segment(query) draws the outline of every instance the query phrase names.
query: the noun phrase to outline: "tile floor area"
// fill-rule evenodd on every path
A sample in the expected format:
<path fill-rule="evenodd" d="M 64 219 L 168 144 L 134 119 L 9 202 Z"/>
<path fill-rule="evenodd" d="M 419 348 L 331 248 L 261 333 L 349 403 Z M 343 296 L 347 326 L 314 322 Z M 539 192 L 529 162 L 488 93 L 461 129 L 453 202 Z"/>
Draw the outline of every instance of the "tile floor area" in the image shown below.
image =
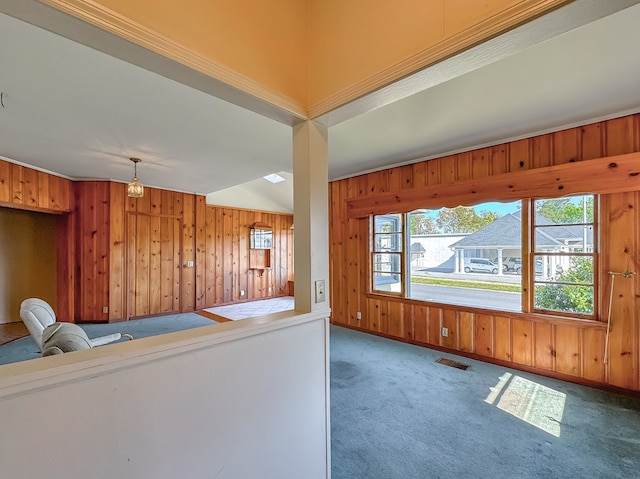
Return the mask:
<path fill-rule="evenodd" d="M 206 312 L 232 320 L 237 320 L 251 317 L 294 309 L 294 297 L 290 296 L 282 297 L 239 303 L 205 309 Z"/>

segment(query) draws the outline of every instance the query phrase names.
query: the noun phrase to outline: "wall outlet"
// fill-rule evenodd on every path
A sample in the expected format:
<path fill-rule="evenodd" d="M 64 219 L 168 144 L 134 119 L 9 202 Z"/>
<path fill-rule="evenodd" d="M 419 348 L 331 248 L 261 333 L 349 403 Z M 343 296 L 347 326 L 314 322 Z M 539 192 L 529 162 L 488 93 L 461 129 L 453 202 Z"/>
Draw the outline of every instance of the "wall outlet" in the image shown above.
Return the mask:
<path fill-rule="evenodd" d="M 187 267 L 194 267 L 194 261 L 190 260 L 188 261 L 187 262 Z"/>
<path fill-rule="evenodd" d="M 244 296 L 245 294 L 245 290 L 240 290 L 240 296 Z"/>
<path fill-rule="evenodd" d="M 363 319 L 362 318 L 362 315 L 360 311 L 359 310 L 356 314 L 356 318 L 359 320 Z"/>
<path fill-rule="evenodd" d="M 444 327 L 442 327 L 441 330 L 441 335 L 444 337 L 448 337 L 448 328 Z"/>
<path fill-rule="evenodd" d="M 272 286 L 269 286 L 268 288 L 268 292 L 271 293 L 272 291 Z"/>
<path fill-rule="evenodd" d="M 318 303 L 323 302 L 326 300 L 325 291 L 325 280 L 316 280 L 315 283 L 315 302 Z"/>
<path fill-rule="evenodd" d="M 104 306 L 102 309 L 102 312 L 105 314 L 109 313 L 108 312 L 108 306 Z"/>

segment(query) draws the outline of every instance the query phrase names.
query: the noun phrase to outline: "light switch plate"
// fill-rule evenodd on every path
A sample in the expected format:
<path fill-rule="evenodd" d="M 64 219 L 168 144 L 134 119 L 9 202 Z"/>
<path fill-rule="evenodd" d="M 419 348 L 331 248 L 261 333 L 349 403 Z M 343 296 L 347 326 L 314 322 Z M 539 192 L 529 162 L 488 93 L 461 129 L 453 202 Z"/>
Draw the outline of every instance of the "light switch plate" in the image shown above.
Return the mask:
<path fill-rule="evenodd" d="M 315 302 L 318 303 L 323 302 L 326 300 L 325 289 L 325 280 L 316 280 L 315 283 Z"/>

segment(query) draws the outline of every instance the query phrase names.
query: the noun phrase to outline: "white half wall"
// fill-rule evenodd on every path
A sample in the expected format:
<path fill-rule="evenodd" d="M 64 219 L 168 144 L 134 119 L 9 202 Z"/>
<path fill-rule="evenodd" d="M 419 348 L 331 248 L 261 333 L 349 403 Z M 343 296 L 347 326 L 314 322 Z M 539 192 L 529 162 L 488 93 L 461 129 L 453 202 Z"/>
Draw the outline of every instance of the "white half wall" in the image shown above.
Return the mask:
<path fill-rule="evenodd" d="M 328 361 L 328 314 L 328 310 L 305 314 L 285 313 L 215 325 L 14 364 L 0 367 L 0 476 L 14 479 L 48 477 L 64 477 L 68 479 L 127 478 L 202 478 L 321 479 L 330 476 Z"/>

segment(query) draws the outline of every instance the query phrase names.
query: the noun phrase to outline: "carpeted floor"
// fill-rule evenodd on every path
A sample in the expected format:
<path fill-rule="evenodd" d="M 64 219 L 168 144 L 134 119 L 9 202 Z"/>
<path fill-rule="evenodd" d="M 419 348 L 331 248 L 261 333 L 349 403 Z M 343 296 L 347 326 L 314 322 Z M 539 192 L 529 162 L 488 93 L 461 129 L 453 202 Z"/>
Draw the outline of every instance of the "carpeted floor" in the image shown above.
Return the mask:
<path fill-rule="evenodd" d="M 134 339 L 167 333 L 202 326 L 210 325 L 216 322 L 195 313 L 184 313 L 180 314 L 168 315 L 109 324 L 85 324 L 80 326 L 86 331 L 88 336 L 92 338 L 116 332 L 133 334 Z M 28 336 L 0 346 L 0 365 L 41 357 L 35 342 Z"/>
<path fill-rule="evenodd" d="M 640 478 L 640 400 L 459 357 L 338 327 L 331 326 L 331 367 L 332 479 L 361 479 L 492 478 Z M 440 356 L 470 365 L 469 369 L 463 370 L 437 363 Z"/>

